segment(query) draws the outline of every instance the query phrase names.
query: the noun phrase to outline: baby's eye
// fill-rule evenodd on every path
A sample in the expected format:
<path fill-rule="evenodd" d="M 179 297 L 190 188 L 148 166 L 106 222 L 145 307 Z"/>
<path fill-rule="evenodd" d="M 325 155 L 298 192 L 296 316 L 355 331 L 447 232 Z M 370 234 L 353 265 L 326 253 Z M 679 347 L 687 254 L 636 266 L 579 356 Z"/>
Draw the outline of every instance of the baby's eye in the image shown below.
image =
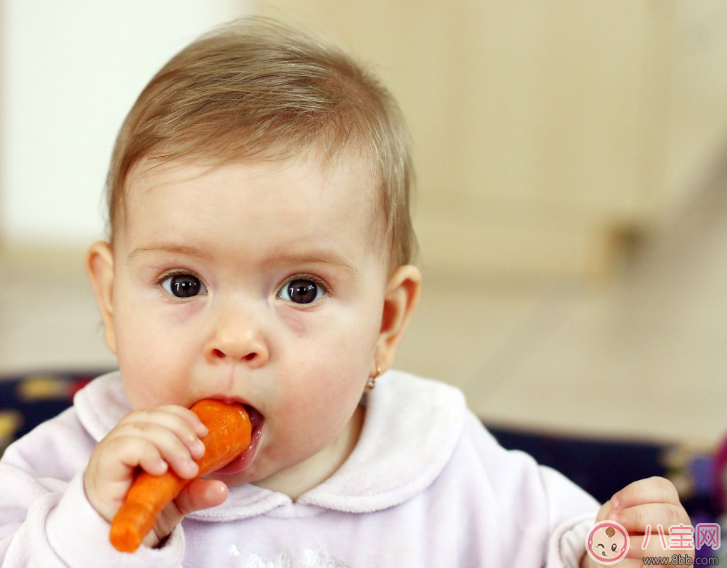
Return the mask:
<path fill-rule="evenodd" d="M 611 549 L 614 553 L 616 551 L 617 547 L 616 543 L 614 543 L 611 545 Z"/>
<path fill-rule="evenodd" d="M 176 274 L 167 277 L 161 281 L 161 285 L 165 291 L 178 298 L 187 298 L 199 295 L 203 295 L 207 293 L 207 288 L 198 278 L 190 274 Z"/>
<path fill-rule="evenodd" d="M 299 304 L 309 304 L 323 296 L 325 291 L 321 285 L 309 279 L 295 279 L 284 285 L 278 294 L 279 298 Z"/>

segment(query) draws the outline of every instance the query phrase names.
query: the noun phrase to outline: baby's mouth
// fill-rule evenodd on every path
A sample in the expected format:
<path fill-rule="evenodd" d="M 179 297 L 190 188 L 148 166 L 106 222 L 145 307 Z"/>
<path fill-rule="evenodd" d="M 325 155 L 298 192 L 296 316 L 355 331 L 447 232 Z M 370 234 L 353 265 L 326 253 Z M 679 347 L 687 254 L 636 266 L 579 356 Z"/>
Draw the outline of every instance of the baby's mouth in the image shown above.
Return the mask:
<path fill-rule="evenodd" d="M 265 419 L 263 415 L 255 408 L 248 404 L 244 404 L 243 406 L 247 412 L 250 419 L 252 429 L 251 436 L 251 446 L 260 435 Z"/>
<path fill-rule="evenodd" d="M 262 436 L 265 418 L 257 409 L 245 403 L 243 406 L 247 412 L 250 419 L 252 429 L 251 434 L 251 441 L 249 446 L 240 456 L 216 471 L 215 474 L 225 474 L 229 475 L 241 472 L 249 467 L 253 461 L 257 453 L 259 442 Z"/>

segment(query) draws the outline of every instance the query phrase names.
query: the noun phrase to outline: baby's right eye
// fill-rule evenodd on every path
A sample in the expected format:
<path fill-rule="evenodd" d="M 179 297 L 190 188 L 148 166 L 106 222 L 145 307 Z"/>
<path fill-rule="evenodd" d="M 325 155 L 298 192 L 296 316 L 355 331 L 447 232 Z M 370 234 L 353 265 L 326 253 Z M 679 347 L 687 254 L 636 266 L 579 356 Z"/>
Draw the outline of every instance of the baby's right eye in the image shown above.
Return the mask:
<path fill-rule="evenodd" d="M 198 278 L 190 274 L 174 274 L 163 279 L 160 283 L 163 289 L 170 294 L 179 298 L 187 298 L 207 294 L 207 288 Z"/>

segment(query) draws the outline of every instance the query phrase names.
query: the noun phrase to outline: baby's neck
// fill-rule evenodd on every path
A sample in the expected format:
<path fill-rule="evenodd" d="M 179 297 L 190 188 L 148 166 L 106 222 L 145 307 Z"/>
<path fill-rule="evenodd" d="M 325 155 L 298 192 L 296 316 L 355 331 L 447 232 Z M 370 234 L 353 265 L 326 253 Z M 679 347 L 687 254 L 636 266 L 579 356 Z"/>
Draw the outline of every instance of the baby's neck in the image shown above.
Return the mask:
<path fill-rule="evenodd" d="M 270 476 L 265 479 L 255 483 L 255 485 L 273 491 L 285 494 L 295 501 L 303 494 L 328 479 L 344 464 L 357 444 L 363 424 L 366 409 L 362 406 L 358 406 L 345 428 L 332 444 L 310 458 L 283 471 Z"/>

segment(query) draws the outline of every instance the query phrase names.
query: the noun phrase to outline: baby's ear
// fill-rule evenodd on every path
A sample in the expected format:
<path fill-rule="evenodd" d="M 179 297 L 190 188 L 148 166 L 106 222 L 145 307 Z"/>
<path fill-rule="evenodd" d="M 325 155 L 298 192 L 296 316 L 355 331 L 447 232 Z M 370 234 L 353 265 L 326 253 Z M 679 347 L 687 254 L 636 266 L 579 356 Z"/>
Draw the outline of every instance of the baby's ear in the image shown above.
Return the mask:
<path fill-rule="evenodd" d="M 115 337 L 113 322 L 113 286 L 114 282 L 113 253 L 111 245 L 106 242 L 96 242 L 90 247 L 85 259 L 85 267 L 95 293 L 96 299 L 105 329 L 105 340 L 107 345 L 112 352 L 116 354 Z"/>
<path fill-rule="evenodd" d="M 396 269 L 390 277 L 387 286 L 384 301 L 384 306 L 375 362 L 384 370 L 389 369 L 392 365 L 395 354 L 404 332 L 406 325 L 418 302 L 421 285 L 421 274 L 418 268 L 412 265 L 403 265 Z"/>

